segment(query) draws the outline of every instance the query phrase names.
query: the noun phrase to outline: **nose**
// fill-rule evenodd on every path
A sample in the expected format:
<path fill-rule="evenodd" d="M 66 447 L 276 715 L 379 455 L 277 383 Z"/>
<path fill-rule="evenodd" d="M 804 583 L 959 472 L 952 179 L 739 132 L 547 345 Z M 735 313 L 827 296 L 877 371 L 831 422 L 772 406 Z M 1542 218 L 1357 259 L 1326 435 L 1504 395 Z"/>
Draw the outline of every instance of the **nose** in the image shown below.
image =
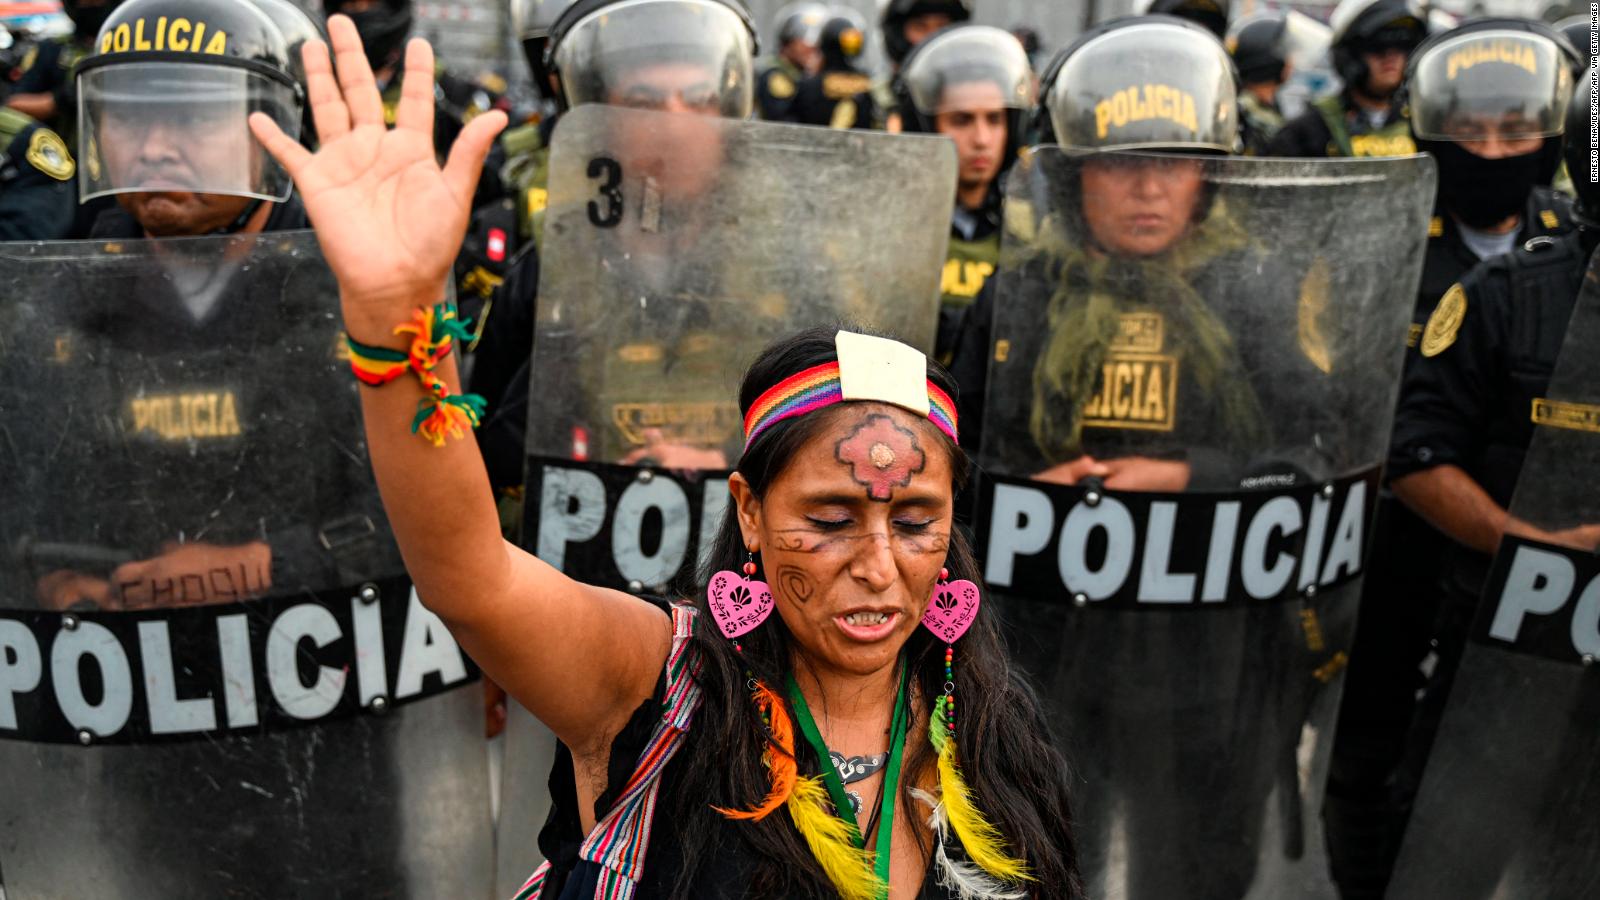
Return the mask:
<path fill-rule="evenodd" d="M 194 139 L 194 134 L 183 134 L 170 123 L 157 119 L 147 124 L 140 142 L 140 159 L 146 161 L 173 159 L 179 155 L 180 142 L 185 138 Z"/>
<path fill-rule="evenodd" d="M 850 576 L 875 593 L 884 593 L 896 582 L 897 570 L 889 538 L 886 534 L 871 534 L 859 540 L 856 554 L 849 568 Z"/>
<path fill-rule="evenodd" d="M 997 126 L 981 118 L 977 122 L 975 128 L 975 146 L 986 149 L 997 143 L 1002 129 Z"/>
<path fill-rule="evenodd" d="M 1135 172 L 1132 180 L 1131 193 L 1138 199 L 1152 199 L 1164 195 L 1164 182 L 1161 171 L 1153 166 L 1141 166 Z"/>

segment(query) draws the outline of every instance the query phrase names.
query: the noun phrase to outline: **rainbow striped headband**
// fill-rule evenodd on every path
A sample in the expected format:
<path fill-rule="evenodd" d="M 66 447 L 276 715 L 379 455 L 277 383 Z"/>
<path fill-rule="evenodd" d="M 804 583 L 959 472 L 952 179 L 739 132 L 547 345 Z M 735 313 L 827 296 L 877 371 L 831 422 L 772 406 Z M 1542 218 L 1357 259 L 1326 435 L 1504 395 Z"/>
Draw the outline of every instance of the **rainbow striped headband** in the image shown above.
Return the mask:
<path fill-rule="evenodd" d="M 916 350 L 892 340 L 840 331 L 836 336 L 837 361 L 821 364 L 786 378 L 759 396 L 744 417 L 746 450 L 764 430 L 778 423 L 846 401 L 876 401 L 898 406 L 926 417 L 954 442 L 958 436 L 955 404 L 945 392 L 926 378 L 926 358 Z"/>

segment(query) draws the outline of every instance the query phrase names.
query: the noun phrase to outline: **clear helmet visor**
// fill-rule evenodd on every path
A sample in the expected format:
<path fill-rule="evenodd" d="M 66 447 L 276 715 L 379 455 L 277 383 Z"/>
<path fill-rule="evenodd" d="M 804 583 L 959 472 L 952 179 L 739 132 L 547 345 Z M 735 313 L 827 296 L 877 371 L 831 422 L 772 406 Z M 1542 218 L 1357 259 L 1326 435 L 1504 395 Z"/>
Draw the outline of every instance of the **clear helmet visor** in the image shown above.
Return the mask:
<path fill-rule="evenodd" d="M 290 85 L 246 68 L 195 63 L 163 62 L 118 64 L 94 68 L 79 75 L 79 183 L 81 200 L 129 192 L 184 192 L 229 195 L 279 202 L 288 198 L 293 187 L 288 175 L 251 135 L 247 123 L 250 113 L 263 112 L 290 136 L 298 136 L 302 119 L 298 97 Z"/>
<path fill-rule="evenodd" d="M 1551 39 L 1523 31 L 1474 31 L 1439 43 L 1416 62 L 1408 91 L 1412 126 L 1418 137 L 1429 140 L 1472 141 L 1497 140 L 1532 140 L 1560 134 L 1573 90 L 1571 64 Z"/>
<path fill-rule="evenodd" d="M 604 8 L 579 21 L 560 40 L 552 55 L 569 108 L 589 103 L 604 103 L 635 108 L 702 113 L 734 118 L 748 117 L 753 107 L 752 38 L 743 21 L 728 6 L 706 0 L 631 0 Z"/>
<path fill-rule="evenodd" d="M 1033 78 L 1030 62 L 1020 42 L 1007 32 L 989 26 L 964 26 L 936 36 L 917 49 L 901 76 L 914 106 L 922 114 L 930 117 L 941 113 L 985 111 L 999 108 L 1026 109 L 1033 104 Z"/>
<path fill-rule="evenodd" d="M 1180 26 L 1154 23 L 1111 31 L 1084 44 L 1067 59 L 1044 98 L 1059 144 L 1068 148 L 1187 149 L 1231 153 L 1236 145 L 1238 108 L 1232 64 L 1221 44 Z"/>

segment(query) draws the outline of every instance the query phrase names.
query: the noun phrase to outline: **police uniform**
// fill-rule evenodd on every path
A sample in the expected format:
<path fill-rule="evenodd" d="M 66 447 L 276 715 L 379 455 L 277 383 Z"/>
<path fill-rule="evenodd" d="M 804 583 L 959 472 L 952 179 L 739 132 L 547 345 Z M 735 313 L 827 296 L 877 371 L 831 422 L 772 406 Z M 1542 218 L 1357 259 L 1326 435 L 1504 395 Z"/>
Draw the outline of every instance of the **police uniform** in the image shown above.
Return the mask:
<path fill-rule="evenodd" d="M 760 118 L 771 121 L 789 121 L 790 109 L 796 98 L 800 83 L 805 79 L 805 73 L 787 59 L 779 57 L 774 64 L 759 75 L 756 84 L 756 100 Z"/>
<path fill-rule="evenodd" d="M 1239 95 L 1241 135 L 1247 155 L 1267 156 L 1270 143 L 1287 122 L 1276 104 L 1267 103 L 1246 90 Z"/>
<path fill-rule="evenodd" d="M 76 214 L 75 162 L 65 142 L 54 132 L 25 115 L 9 108 L 0 108 L 0 143 L 6 148 L 0 160 L 0 241 L 51 240 L 66 237 L 70 231 Z"/>
<path fill-rule="evenodd" d="M 881 117 L 870 76 L 854 71 L 822 71 L 806 79 L 800 84 L 791 108 L 790 121 L 839 129 L 870 129 L 878 127 Z"/>
<path fill-rule="evenodd" d="M 50 93 L 56 98 L 56 112 L 46 124 L 67 141 L 75 141 L 77 111 L 73 89 L 73 78 L 76 65 L 90 53 L 89 46 L 72 35 L 52 37 L 38 43 L 23 60 L 22 73 L 12 90 L 14 94 Z"/>
<path fill-rule="evenodd" d="M 1266 145 L 1265 156 L 1302 157 L 1374 157 L 1411 155 L 1417 150 L 1407 122 L 1399 109 L 1391 108 L 1384 112 L 1380 123 L 1374 124 L 1363 109 L 1357 107 L 1347 94 L 1317 99 L 1299 116 L 1287 122 Z"/>
<path fill-rule="evenodd" d="M 1001 197 L 997 187 L 992 187 L 983 207 L 972 211 L 957 205 L 953 215 L 949 242 L 941 282 L 941 303 L 935 355 L 942 364 L 951 364 L 963 326 L 963 320 L 999 263 L 1001 244 Z"/>

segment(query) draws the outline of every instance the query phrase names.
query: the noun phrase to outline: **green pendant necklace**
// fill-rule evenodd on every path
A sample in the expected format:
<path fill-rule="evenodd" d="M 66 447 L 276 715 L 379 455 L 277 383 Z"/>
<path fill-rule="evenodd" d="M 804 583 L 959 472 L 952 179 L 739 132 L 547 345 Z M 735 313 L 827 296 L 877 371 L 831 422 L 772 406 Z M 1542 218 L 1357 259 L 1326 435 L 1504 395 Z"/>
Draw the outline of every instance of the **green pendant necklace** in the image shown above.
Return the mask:
<path fill-rule="evenodd" d="M 900 662 L 902 672 L 891 721 L 891 741 L 882 792 L 881 810 L 877 832 L 874 871 L 884 889 L 879 898 L 886 898 L 888 889 L 895 801 L 901 768 L 905 740 L 909 725 L 907 711 L 910 672 L 903 655 Z M 850 826 L 855 846 L 865 849 L 865 840 L 839 774 L 832 765 L 830 752 L 820 733 L 794 678 L 791 673 L 787 678 L 787 691 L 796 711 L 800 730 L 820 760 L 823 771 L 822 776 L 837 815 Z"/>

